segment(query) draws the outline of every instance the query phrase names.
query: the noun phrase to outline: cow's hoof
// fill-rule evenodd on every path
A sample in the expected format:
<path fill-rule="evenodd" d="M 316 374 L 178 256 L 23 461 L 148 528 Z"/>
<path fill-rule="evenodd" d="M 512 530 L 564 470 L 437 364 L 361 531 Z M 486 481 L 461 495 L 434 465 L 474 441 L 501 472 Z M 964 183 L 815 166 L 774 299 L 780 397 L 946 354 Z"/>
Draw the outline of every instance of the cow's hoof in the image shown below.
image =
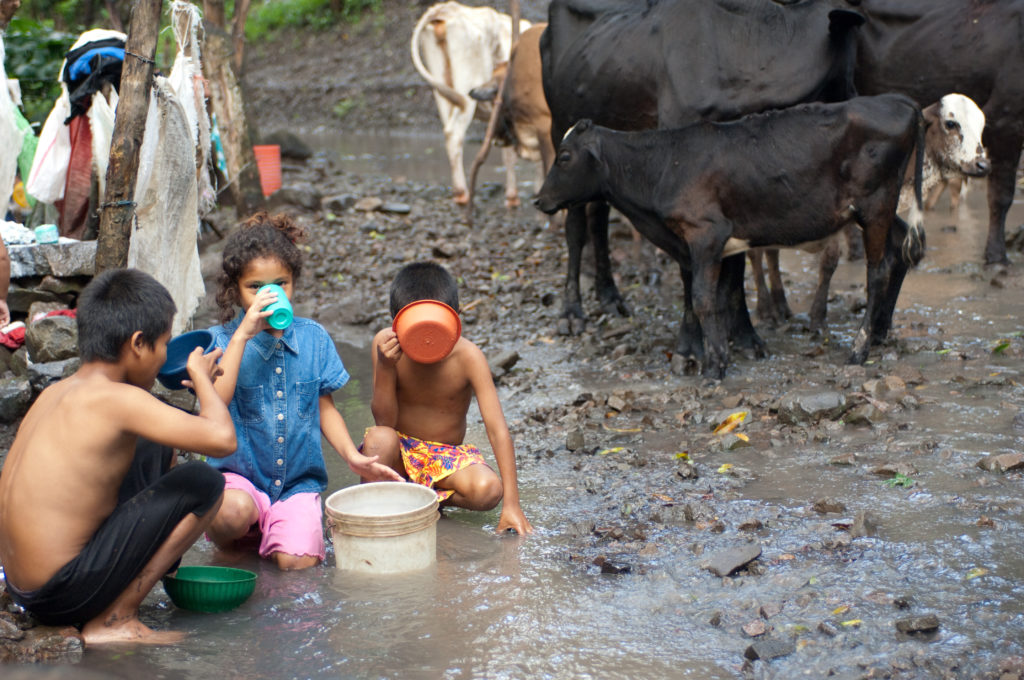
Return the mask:
<path fill-rule="evenodd" d="M 464 206 L 468 205 L 469 201 L 469 197 L 468 193 L 457 193 L 453 195 L 453 200 L 455 204 L 460 206 Z"/>
<path fill-rule="evenodd" d="M 700 368 L 700 363 L 698 359 L 691 355 L 685 355 L 677 353 L 672 355 L 670 363 L 670 370 L 672 374 L 680 376 L 692 376 L 697 374 Z"/>
<path fill-rule="evenodd" d="M 518 196 L 514 197 L 506 197 L 505 202 L 505 207 L 511 210 L 520 207 L 521 202 Z"/>
<path fill-rule="evenodd" d="M 577 317 L 563 317 L 558 320 L 557 327 L 557 334 L 563 336 L 577 336 L 583 333 L 585 329 L 586 323 L 584 319 Z"/>
<path fill-rule="evenodd" d="M 606 299 L 602 301 L 600 306 L 602 313 L 611 316 L 632 317 L 632 311 L 628 304 L 620 297 Z"/>

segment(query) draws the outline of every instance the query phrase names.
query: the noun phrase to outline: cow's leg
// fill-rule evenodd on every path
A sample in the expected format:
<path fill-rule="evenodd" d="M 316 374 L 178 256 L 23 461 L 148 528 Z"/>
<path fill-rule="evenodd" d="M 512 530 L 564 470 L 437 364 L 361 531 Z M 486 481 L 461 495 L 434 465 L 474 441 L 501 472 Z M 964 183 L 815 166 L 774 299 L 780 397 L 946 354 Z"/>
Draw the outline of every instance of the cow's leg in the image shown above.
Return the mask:
<path fill-rule="evenodd" d="M 988 182 L 989 228 L 984 257 L 985 264 L 1003 264 L 1009 262 L 1006 252 L 1005 233 L 1005 221 L 1007 213 L 1012 203 L 1015 190 L 1016 172 L 1021 153 L 1021 147 L 1024 136 L 1016 129 L 997 129 L 987 126 L 985 130 L 985 145 L 989 152 L 992 169 Z M 1014 126 L 1019 125 L 1018 121 L 1013 121 Z"/>
<path fill-rule="evenodd" d="M 722 259 L 718 281 L 718 302 L 721 319 L 728 319 L 728 333 L 727 340 L 739 347 L 752 350 L 756 358 L 763 358 L 766 354 L 764 344 L 751 323 L 744 287 L 745 259 L 741 253 Z"/>
<path fill-rule="evenodd" d="M 810 328 L 813 334 L 824 334 L 827 329 L 827 305 L 830 283 L 838 264 L 840 253 L 840 246 L 838 233 L 828 238 L 819 256 L 819 275 L 818 284 L 810 310 Z"/>
<path fill-rule="evenodd" d="M 965 185 L 964 178 L 957 176 L 948 180 L 948 186 L 950 197 L 950 215 L 956 215 L 960 206 L 963 189 Z"/>
<path fill-rule="evenodd" d="M 769 298 L 768 287 L 764 276 L 763 257 L 763 249 L 755 248 L 748 251 L 748 257 L 750 261 L 753 280 L 757 297 L 756 310 L 757 317 L 768 325 L 773 327 L 778 324 L 779 320 L 774 313 L 774 309 Z"/>
<path fill-rule="evenodd" d="M 713 221 L 690 228 L 673 228 L 674 233 L 689 233 L 686 242 L 689 249 L 692 272 L 693 305 L 703 331 L 705 348 L 704 375 L 714 379 L 723 379 L 728 362 L 729 352 L 726 317 L 719 283 L 723 268 L 721 254 L 725 238 L 716 238 L 715 232 L 727 235 L 731 233 L 731 225 L 722 226 Z M 744 255 L 732 256 L 739 261 L 739 267 L 743 267 Z"/>
<path fill-rule="evenodd" d="M 589 203 L 586 208 L 586 218 L 588 231 L 592 241 L 595 260 L 595 290 L 602 313 L 616 315 L 631 316 L 631 311 L 619 291 L 612 276 L 609 247 L 608 226 L 609 206 L 605 201 Z"/>
<path fill-rule="evenodd" d="M 515 168 L 517 156 L 514 146 L 502 147 L 502 154 L 506 172 L 505 206 L 510 209 L 519 207 L 520 203 Z"/>
<path fill-rule="evenodd" d="M 472 99 L 463 110 L 448 104 L 449 114 L 444 120 L 445 149 L 449 160 L 452 177 L 453 198 L 457 205 L 465 205 L 468 201 L 468 186 L 463 165 L 463 151 L 467 129 L 472 121 L 475 109 L 475 103 Z M 439 111 L 442 107 L 442 103 L 438 103 Z"/>
<path fill-rule="evenodd" d="M 564 291 L 564 304 L 562 318 L 558 330 L 561 335 L 577 335 L 582 332 L 584 325 L 584 315 L 580 291 L 580 274 L 581 254 L 587 239 L 586 209 L 583 205 L 568 209 L 565 224 L 565 232 L 568 254 L 567 273 Z"/>
<path fill-rule="evenodd" d="M 703 332 L 693 304 L 693 275 L 686 257 L 678 257 L 678 262 L 684 290 L 684 309 L 676 344 L 675 353 L 681 355 L 688 363 L 699 364 L 703 362 L 704 354 L 704 341 Z"/>
<path fill-rule="evenodd" d="M 860 260 L 864 258 L 864 248 L 862 231 L 856 223 L 852 223 L 845 226 L 843 230 L 847 247 L 847 261 L 851 262 Z"/>
<path fill-rule="evenodd" d="M 889 242 L 884 262 L 888 272 L 887 281 L 887 287 L 882 293 L 882 297 L 872 324 L 871 343 L 878 344 L 884 342 L 892 325 L 895 307 L 903 282 L 908 271 L 915 263 L 906 261 L 902 255 L 903 249 L 903 242 L 909 232 L 909 228 L 906 222 L 897 216 L 890 231 Z"/>
<path fill-rule="evenodd" d="M 890 289 L 889 280 L 893 267 L 894 259 L 899 255 L 892 250 L 893 231 L 901 229 L 895 222 L 895 209 L 888 211 L 880 211 L 876 209 L 870 214 L 864 215 L 859 219 L 864 229 L 864 241 L 867 264 L 866 294 L 867 302 L 862 323 L 854 341 L 851 354 L 848 361 L 852 364 L 862 364 L 866 361 L 872 341 L 877 335 L 876 327 L 881 313 L 884 308 L 882 299 Z"/>
<path fill-rule="evenodd" d="M 932 189 L 928 194 L 925 200 L 924 209 L 927 211 L 932 211 L 935 207 L 944 191 L 950 187 L 951 180 L 945 179 L 941 179 Z M 952 209 L 952 191 L 950 191 L 951 207 Z"/>
<path fill-rule="evenodd" d="M 782 281 L 781 271 L 779 261 L 779 250 L 775 248 L 765 249 L 765 254 L 768 270 L 771 299 L 775 315 L 781 319 L 789 319 L 792 315 L 786 299 L 784 285 Z"/>

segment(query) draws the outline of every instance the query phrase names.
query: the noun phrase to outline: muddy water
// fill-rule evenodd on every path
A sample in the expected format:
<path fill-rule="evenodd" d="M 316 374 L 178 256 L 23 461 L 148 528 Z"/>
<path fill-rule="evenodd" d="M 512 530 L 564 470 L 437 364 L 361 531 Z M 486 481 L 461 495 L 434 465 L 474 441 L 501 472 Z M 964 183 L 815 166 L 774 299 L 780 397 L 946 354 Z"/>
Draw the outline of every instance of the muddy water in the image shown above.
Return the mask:
<path fill-rule="evenodd" d="M 994 475 L 975 467 L 983 455 L 1020 451 L 1023 441 L 1011 420 L 1024 406 L 1019 345 L 993 354 L 999 340 L 1019 335 L 1023 302 L 1019 273 L 1001 277 L 980 267 L 985 222 L 982 187 L 976 187 L 955 231 L 943 211 L 928 215 L 929 250 L 922 265 L 909 275 L 896 310 L 893 346 L 874 353 L 866 371 L 894 372 L 898 366 L 917 368 L 925 379 L 910 389 L 919 407 L 898 410 L 876 427 L 822 426 L 797 439 L 755 434 L 748 449 L 690 451 L 706 471 L 694 488 L 708 500 L 725 529 L 715 534 L 699 523 L 676 526 L 651 525 L 636 547 L 608 543 L 597 547 L 634 568 L 628 575 L 601 574 L 590 562 L 593 550 L 573 529 L 573 523 L 635 517 L 625 500 L 680 493 L 670 476 L 615 461 L 615 456 L 581 456 L 562 449 L 566 433 L 517 435 L 522 503 L 538 532 L 528 539 L 494 536 L 497 514 L 450 511 L 438 524 L 438 564 L 426 572 L 381 578 L 340 574 L 333 565 L 285 575 L 249 556 L 220 554 L 203 542 L 186 554 L 185 563 L 239 565 L 259 572 L 256 594 L 237 611 L 209 616 L 176 610 L 158 587 L 142 608 L 147 624 L 189 631 L 188 641 L 172 649 L 89 649 L 81 666 L 119 677 L 365 678 L 741 678 L 744 649 L 752 642 L 741 626 L 765 620 L 772 638 L 794 643 L 794 652 L 754 671 L 764 677 L 862 677 L 869 669 L 885 668 L 901 677 L 972 677 L 1007 656 L 1023 653 L 1024 508 L 1019 474 Z M 785 328 L 761 330 L 773 356 L 761 362 L 739 357 L 722 386 L 726 395 L 816 385 L 842 362 L 859 320 L 864 264 L 843 262 L 833 284 L 828 344 L 802 331 L 800 318 Z M 577 340 L 519 345 L 523 365 L 543 372 L 534 389 L 501 388 L 507 417 L 515 426 L 528 413 L 569 404 L 581 392 L 605 393 L 624 387 L 643 395 L 701 385 L 700 378 L 671 376 L 659 356 L 637 357 L 640 368 L 631 379 L 576 359 Z M 324 318 L 354 379 L 336 397 L 352 433 L 371 423 L 366 353 L 370 329 L 343 327 Z M 764 572 L 719 579 L 699 567 L 707 552 L 750 539 L 762 543 Z M 652 455 L 687 449 L 697 430 L 689 425 L 620 436 L 617 444 Z M 784 257 L 793 309 L 805 310 L 812 292 L 815 260 L 794 252 Z M 895 618 L 937 613 L 942 627 L 929 638 L 907 638 L 894 631 Z M 860 509 L 874 513 L 878 533 L 842 545 L 835 542 Z M 894 460 L 913 465 L 911 488 L 890 487 L 871 468 Z M 327 449 L 331 491 L 355 481 L 337 456 Z M 809 505 L 826 496 L 844 503 L 845 512 L 819 516 Z M 722 484 L 714 469 L 726 462 L 741 472 Z M 857 455 L 853 466 L 830 465 L 828 460 L 844 452 Z M 759 531 L 741 532 L 736 527 L 751 517 L 763 523 Z M 1013 228 L 1024 220 L 1024 206 L 1016 205 L 1007 223 Z M 486 442 L 479 422 L 472 422 L 469 438 Z M 834 621 L 835 637 L 817 631 L 822 621 Z M 439 146 L 433 172 L 447 174 Z M 406 152 L 378 152 L 367 163 Z M 393 172 L 354 165 L 350 172 Z M 855 373 L 848 390 L 860 389 Z"/>

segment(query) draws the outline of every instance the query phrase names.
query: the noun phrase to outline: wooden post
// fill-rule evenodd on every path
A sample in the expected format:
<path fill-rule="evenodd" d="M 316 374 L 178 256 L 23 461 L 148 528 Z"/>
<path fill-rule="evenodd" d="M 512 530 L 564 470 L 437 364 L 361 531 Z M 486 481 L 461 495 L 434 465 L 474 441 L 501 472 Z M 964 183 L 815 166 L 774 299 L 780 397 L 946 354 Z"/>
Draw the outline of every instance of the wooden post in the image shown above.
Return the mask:
<path fill-rule="evenodd" d="M 153 71 L 162 0 L 136 0 L 131 15 L 119 93 L 119 100 L 112 137 L 105 192 L 102 205 L 95 268 L 95 273 L 126 266 L 135 208 L 134 195 L 139 163 L 139 153 L 142 143 L 153 81 Z"/>
<path fill-rule="evenodd" d="M 210 84 L 210 100 L 212 109 L 217 117 L 230 183 L 228 187 L 239 219 L 266 207 L 251 141 L 254 137 L 250 122 L 245 114 L 243 91 L 232 66 L 232 50 L 231 35 L 225 27 L 224 0 L 204 0 L 204 55 L 203 64 L 204 74 Z"/>
<path fill-rule="evenodd" d="M 0 31 L 6 30 L 11 20 L 18 9 L 20 8 L 21 0 L 0 0 Z"/>
<path fill-rule="evenodd" d="M 479 170 L 487 158 L 496 128 L 497 120 L 503 101 L 503 95 L 504 81 L 507 76 L 507 69 L 505 74 L 498 79 L 496 96 L 492 102 L 492 109 L 484 139 L 471 167 L 467 201 L 464 214 L 466 222 L 469 226 L 473 226 L 473 209 L 475 186 Z M 519 39 L 521 14 L 519 0 L 511 0 L 510 7 L 512 24 L 511 43 L 511 49 L 514 49 Z M 508 63 L 511 67 L 511 51 Z"/>

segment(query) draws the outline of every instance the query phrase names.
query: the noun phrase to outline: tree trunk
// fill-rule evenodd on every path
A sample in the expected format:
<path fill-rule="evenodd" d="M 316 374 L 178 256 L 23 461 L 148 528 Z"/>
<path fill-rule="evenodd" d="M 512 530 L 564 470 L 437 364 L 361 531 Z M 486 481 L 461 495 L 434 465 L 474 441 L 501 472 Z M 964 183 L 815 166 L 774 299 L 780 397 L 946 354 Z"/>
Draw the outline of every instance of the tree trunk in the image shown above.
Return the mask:
<path fill-rule="evenodd" d="M 245 114 L 243 94 L 233 69 L 230 37 L 224 27 L 224 0 L 204 0 L 204 29 L 205 37 L 203 67 L 207 79 L 210 83 L 210 99 L 213 111 L 217 118 L 229 178 L 229 191 L 239 217 L 247 216 L 259 210 L 265 209 L 266 204 L 252 147 L 252 133 L 249 122 Z"/>
<path fill-rule="evenodd" d="M 232 42 L 234 50 L 234 58 L 233 62 L 236 75 L 240 78 L 244 74 L 245 24 L 250 6 L 250 0 L 236 0 L 234 16 L 232 23 Z"/>
<path fill-rule="evenodd" d="M 134 196 L 139 160 L 153 81 L 153 69 L 162 4 L 162 0 L 137 0 L 133 9 L 126 44 L 125 55 L 107 173 L 104 202 L 101 206 L 101 215 L 95 267 L 95 273 L 126 266 L 135 207 Z"/>
<path fill-rule="evenodd" d="M 0 31 L 5 31 L 14 15 L 21 5 L 21 0 L 0 0 Z"/>

